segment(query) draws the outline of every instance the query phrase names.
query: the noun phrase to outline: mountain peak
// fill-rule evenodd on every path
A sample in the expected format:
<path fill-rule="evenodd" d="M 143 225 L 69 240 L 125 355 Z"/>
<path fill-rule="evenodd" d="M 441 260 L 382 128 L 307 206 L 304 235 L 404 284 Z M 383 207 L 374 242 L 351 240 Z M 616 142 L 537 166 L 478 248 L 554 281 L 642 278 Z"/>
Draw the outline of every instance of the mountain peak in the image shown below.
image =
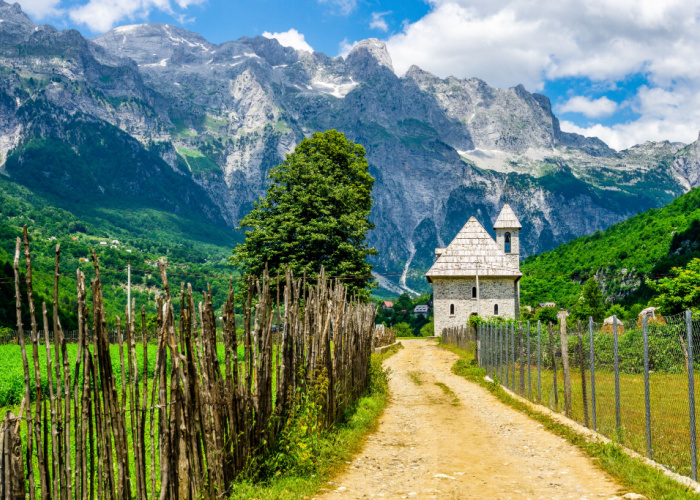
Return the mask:
<path fill-rule="evenodd" d="M 365 53 L 375 59 L 379 65 L 384 66 L 393 72 L 393 65 L 385 43 L 375 38 L 371 38 L 360 41 L 356 44 L 347 56 L 347 59 L 356 57 L 360 57 Z"/>
<path fill-rule="evenodd" d="M 19 3 L 9 4 L 0 0 L 0 21 L 2 24 L 2 29 L 0 33 L 0 40 L 14 39 L 20 37 L 24 38 L 36 30 L 37 26 L 31 20 L 22 10 Z"/>

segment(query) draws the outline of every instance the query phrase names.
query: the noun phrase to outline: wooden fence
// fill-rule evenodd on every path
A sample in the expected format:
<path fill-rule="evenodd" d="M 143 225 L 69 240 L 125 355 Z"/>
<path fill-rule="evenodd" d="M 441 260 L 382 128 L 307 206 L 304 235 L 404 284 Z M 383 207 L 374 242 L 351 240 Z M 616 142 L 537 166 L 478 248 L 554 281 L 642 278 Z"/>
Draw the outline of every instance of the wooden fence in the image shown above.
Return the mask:
<path fill-rule="evenodd" d="M 53 359 L 49 339 L 44 336 L 49 394 L 42 394 L 39 364 L 40 340 L 32 287 L 31 260 L 26 228 L 24 232 L 25 275 L 31 330 L 27 347 L 20 318 L 17 324 L 25 375 L 25 396 L 18 417 L 8 412 L 0 429 L 0 500 L 34 498 L 70 500 L 116 499 L 191 500 L 226 496 L 232 484 L 256 457 L 265 456 L 286 424 L 292 426 L 296 407 L 308 396 L 319 406 L 319 425 L 330 425 L 366 390 L 376 308 L 351 299 L 340 282 L 326 279 L 322 270 L 314 287 L 288 272 L 283 276 L 246 279 L 247 293 L 242 301 L 243 325 L 235 325 L 235 296 L 231 286 L 223 310 L 223 363 L 219 360 L 215 317 L 210 289 L 196 306 L 190 286 L 179 286 L 180 315 L 175 316 L 171 291 L 163 264 L 159 265 L 165 295 L 158 302 L 157 330 L 158 336 L 154 377 L 150 380 L 137 364 L 137 341 L 142 341 L 144 367 L 148 366 L 147 331 L 137 332 L 133 316 L 122 323 L 116 318 L 120 367 L 112 366 L 98 258 L 92 254 L 96 277 L 91 281 L 92 311 L 87 308 L 85 276 L 77 270 L 79 341 L 76 359 L 69 359 L 57 312 L 60 246 L 56 247 L 53 317 L 54 342 Z M 18 237 L 14 263 L 17 317 L 21 318 L 20 276 L 20 241 Z M 23 421 L 27 428 L 26 456 L 20 452 L 18 427 Z M 47 306 L 42 304 L 43 331 L 49 331 Z M 241 361 L 236 326 L 244 329 Z M 88 343 L 88 318 L 91 313 L 94 334 Z M 141 309 L 141 324 L 146 325 L 144 308 Z M 32 367 L 26 353 L 31 348 Z"/>

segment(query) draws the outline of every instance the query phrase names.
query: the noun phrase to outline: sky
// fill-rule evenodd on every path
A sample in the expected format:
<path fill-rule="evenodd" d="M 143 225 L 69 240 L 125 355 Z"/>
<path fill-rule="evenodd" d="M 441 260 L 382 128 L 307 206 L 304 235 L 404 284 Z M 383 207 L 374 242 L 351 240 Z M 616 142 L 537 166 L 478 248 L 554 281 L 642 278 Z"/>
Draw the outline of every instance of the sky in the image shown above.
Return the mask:
<path fill-rule="evenodd" d="M 527 90 L 548 95 L 563 130 L 598 137 L 618 150 L 651 140 L 689 143 L 699 138 L 700 121 L 700 0 L 282 0 L 23 0 L 19 3 L 35 22 L 52 24 L 59 28 L 76 28 L 89 38 L 120 25 L 148 22 L 166 22 L 199 33 L 213 43 L 259 35 L 277 38 L 283 45 L 323 52 L 330 56 L 345 55 L 357 41 L 372 37 L 386 42 L 397 75 L 401 76 L 413 64 L 440 77 L 479 78 L 495 87 L 508 88 L 522 83 Z"/>

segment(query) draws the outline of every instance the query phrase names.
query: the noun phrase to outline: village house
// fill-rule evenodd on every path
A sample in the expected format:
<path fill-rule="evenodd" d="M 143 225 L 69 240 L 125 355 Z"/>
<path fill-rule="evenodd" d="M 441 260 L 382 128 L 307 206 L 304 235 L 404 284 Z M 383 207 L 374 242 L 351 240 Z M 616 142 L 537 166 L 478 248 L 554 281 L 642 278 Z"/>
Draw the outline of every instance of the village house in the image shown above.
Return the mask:
<path fill-rule="evenodd" d="M 415 317 L 421 316 L 428 317 L 429 311 L 429 307 L 426 303 L 425 305 L 419 305 L 415 306 L 413 313 Z"/>
<path fill-rule="evenodd" d="M 433 299 L 435 332 L 439 337 L 445 328 L 465 326 L 471 316 L 519 318 L 519 281 L 522 276 L 519 267 L 519 231 L 522 227 L 510 206 L 506 202 L 493 227 L 496 233 L 496 241 L 492 238 L 475 217 L 471 217 L 449 245 L 435 250 L 437 259 L 425 276 L 433 286 Z"/>
<path fill-rule="evenodd" d="M 382 306 L 383 309 L 392 309 L 394 304 L 390 301 L 383 301 Z"/>

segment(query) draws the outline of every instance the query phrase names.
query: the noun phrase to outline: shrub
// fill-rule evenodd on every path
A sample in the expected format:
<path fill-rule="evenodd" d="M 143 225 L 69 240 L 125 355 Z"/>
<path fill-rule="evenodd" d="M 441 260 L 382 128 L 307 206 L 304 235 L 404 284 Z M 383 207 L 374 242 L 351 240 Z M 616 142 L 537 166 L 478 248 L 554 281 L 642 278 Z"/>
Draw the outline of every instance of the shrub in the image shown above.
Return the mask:
<path fill-rule="evenodd" d="M 410 337 L 414 336 L 413 334 L 413 330 L 408 323 L 403 322 L 395 325 L 394 328 L 396 332 L 396 337 Z"/>

